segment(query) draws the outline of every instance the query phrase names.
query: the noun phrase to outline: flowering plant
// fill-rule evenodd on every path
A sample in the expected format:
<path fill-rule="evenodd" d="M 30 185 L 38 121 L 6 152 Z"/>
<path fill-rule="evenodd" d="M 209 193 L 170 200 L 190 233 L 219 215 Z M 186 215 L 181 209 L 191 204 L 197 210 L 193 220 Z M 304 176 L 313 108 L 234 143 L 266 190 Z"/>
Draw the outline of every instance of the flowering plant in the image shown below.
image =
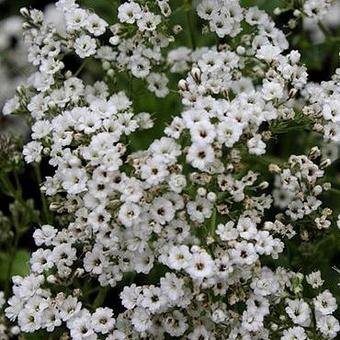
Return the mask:
<path fill-rule="evenodd" d="M 5 339 L 17 335 L 28 338 L 79 339 L 331 339 L 337 336 L 340 326 L 336 317 L 338 290 L 327 281 L 312 260 L 329 244 L 338 251 L 337 206 L 331 201 L 339 193 L 332 176 L 340 134 L 340 68 L 327 80 L 320 83 L 308 81 L 308 67 L 302 62 L 303 52 L 290 47 L 289 29 L 294 37 L 296 27 L 308 20 L 322 30 L 323 39 L 336 41 L 337 35 L 330 36 L 322 20 L 332 9 L 332 1 L 310 0 L 288 2 L 271 13 L 235 0 L 157 1 L 131 0 L 117 5 L 112 23 L 73 0 L 59 0 L 53 9 L 52 20 L 41 10 L 22 8 L 23 34 L 29 61 L 34 69 L 3 107 L 4 116 L 22 116 L 30 127 L 30 137 L 21 150 L 14 137 L 3 137 L 1 142 L 2 166 L 0 180 L 11 201 L 8 215 L 1 216 L 11 257 L 15 256 L 21 237 L 31 231 L 34 241 L 26 275 L 13 275 L 13 260 L 8 268 L 7 285 L 1 299 L 3 309 L 2 334 Z M 23 168 L 33 168 L 40 184 L 41 199 L 27 198 L 30 193 L 21 189 Z M 286 154 L 277 150 L 289 142 L 291 146 Z M 282 31 L 275 21 L 286 20 Z M 182 42 L 185 33 L 190 43 Z"/>

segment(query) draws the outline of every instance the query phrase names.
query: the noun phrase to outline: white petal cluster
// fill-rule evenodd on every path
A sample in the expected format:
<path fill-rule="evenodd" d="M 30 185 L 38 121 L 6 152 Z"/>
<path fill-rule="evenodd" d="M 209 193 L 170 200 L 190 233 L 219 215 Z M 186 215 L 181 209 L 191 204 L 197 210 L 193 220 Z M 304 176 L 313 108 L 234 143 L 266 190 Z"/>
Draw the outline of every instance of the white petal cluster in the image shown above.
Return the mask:
<path fill-rule="evenodd" d="M 108 24 L 90 11 L 82 9 L 72 0 L 59 0 L 57 6 L 64 14 L 64 35 L 57 33 L 56 27 L 45 21 L 42 11 L 22 10 L 27 20 L 25 39 L 29 46 L 29 59 L 38 68 L 17 96 L 12 111 L 25 110 L 32 122 L 31 140 L 24 148 L 23 153 L 27 164 L 47 161 L 52 170 L 41 188 L 54 215 L 53 221 L 36 229 L 33 235 L 37 249 L 30 258 L 31 272 L 27 277 L 13 277 L 13 294 L 5 310 L 7 318 L 17 323 L 21 332 L 65 330 L 72 339 L 162 339 L 176 337 L 184 339 L 282 339 L 335 338 L 340 324 L 333 315 L 337 308 L 336 300 L 328 289 L 318 290 L 323 284 L 320 273 L 314 272 L 307 276 L 282 268 L 275 262 L 284 251 L 286 239 L 298 234 L 307 241 L 310 235 L 299 225 L 307 225 L 312 234 L 330 227 L 332 210 L 321 207 L 321 194 L 330 187 L 321 181 L 329 160 L 321 160 L 321 151 L 314 147 L 309 155 L 291 155 L 285 165 L 269 162 L 269 172 L 264 174 L 252 169 L 249 159 L 266 160 L 267 144 L 280 128 L 293 124 L 299 108 L 295 101 L 298 92 L 304 95 L 306 117 L 334 140 L 339 98 L 338 77 L 326 84 L 308 86 L 306 68 L 299 63 L 300 55 L 297 51 L 283 52 L 289 47 L 286 38 L 265 13 L 257 8 L 242 9 L 238 1 L 204 0 L 197 5 L 197 13 L 220 38 L 238 36 L 243 22 L 253 29 L 242 45 L 234 48 L 228 45 L 191 50 L 183 47 L 170 51 L 167 57 L 170 73 L 188 72 L 178 84 L 183 108 L 181 114 L 173 118 L 160 138 L 153 140 L 145 150 L 134 151 L 130 143 L 135 133 L 153 127 L 151 115 L 145 112 L 135 114 L 132 100 L 124 91 L 115 91 L 109 78 L 89 84 L 74 74 L 64 65 L 64 53 L 101 62 L 106 72 L 124 70 L 136 78 L 146 79 L 148 89 L 160 98 L 168 94 L 166 75 L 156 70 L 166 62 L 161 50 L 169 45 L 172 37 L 164 35 L 164 24 L 171 12 L 168 1 L 159 0 L 149 6 L 143 1 L 125 1 L 118 9 L 119 24 L 112 27 L 108 45 L 104 45 Z M 276 175 L 273 193 L 267 181 L 272 172 Z M 304 295 L 305 284 L 318 291 Z M 116 302 L 110 295 L 114 290 L 120 300 Z"/>

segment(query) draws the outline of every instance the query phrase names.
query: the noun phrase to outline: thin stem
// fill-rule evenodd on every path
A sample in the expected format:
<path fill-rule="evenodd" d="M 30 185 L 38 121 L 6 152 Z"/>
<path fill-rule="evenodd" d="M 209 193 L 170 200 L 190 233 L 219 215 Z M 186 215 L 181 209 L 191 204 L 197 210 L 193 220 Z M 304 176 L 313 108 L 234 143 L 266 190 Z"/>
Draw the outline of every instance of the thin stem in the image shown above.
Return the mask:
<path fill-rule="evenodd" d="M 105 300 L 106 297 L 109 289 L 109 287 L 101 287 L 95 300 L 93 304 L 93 308 L 97 308 L 102 305 Z"/>
<path fill-rule="evenodd" d="M 5 297 L 9 298 L 11 287 L 11 279 L 13 267 L 14 262 L 17 251 L 18 244 L 21 236 L 21 226 L 19 221 L 17 218 L 13 218 L 14 234 L 14 239 L 9 249 L 9 255 L 8 262 L 9 260 L 7 271 L 7 277 L 5 285 Z M 22 196 L 22 190 L 20 182 L 18 176 L 17 172 L 14 172 L 14 176 L 16 185 L 14 186 L 11 181 L 8 177 L 6 173 L 1 176 L 1 182 L 3 183 L 4 187 L 7 191 L 6 195 L 7 194 L 14 198 L 16 202 L 19 202 L 23 207 L 27 206 Z"/>
<path fill-rule="evenodd" d="M 9 262 L 7 271 L 7 275 L 5 291 L 5 295 L 8 299 L 10 293 L 11 285 L 11 279 L 13 267 L 14 262 L 20 237 L 20 233 L 18 229 L 20 228 L 16 227 L 15 235 L 13 244 L 12 245 L 9 254 Z"/>
<path fill-rule="evenodd" d="M 49 212 L 48 203 L 46 198 L 40 189 L 40 186 L 42 182 L 40 167 L 37 163 L 34 167 L 34 169 L 36 177 L 39 187 L 40 194 L 43 211 L 44 220 L 49 224 L 53 223 L 52 222 L 51 217 Z"/>
<path fill-rule="evenodd" d="M 80 66 L 74 75 L 74 77 L 77 77 L 86 65 L 88 61 L 88 59 L 85 59 Z"/>
<path fill-rule="evenodd" d="M 318 26 L 322 32 L 325 36 L 326 38 L 332 36 L 332 33 L 327 26 L 325 26 L 320 20 L 318 23 Z"/>
<path fill-rule="evenodd" d="M 196 48 L 196 43 L 195 34 L 193 26 L 191 14 L 192 8 L 191 0 L 187 0 L 186 18 L 188 27 L 189 34 L 191 46 L 194 51 Z"/>

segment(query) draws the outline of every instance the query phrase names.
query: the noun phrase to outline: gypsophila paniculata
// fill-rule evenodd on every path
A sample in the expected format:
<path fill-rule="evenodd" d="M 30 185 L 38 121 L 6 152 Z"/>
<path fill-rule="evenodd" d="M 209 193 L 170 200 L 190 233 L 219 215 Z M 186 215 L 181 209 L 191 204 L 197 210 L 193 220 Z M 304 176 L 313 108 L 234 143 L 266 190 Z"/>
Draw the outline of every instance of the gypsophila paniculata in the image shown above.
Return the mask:
<path fill-rule="evenodd" d="M 29 276 L 13 276 L 13 292 L 5 309 L 6 318 L 17 325 L 16 332 L 32 333 L 41 329 L 51 332 L 62 329 L 73 339 L 161 339 L 169 338 L 193 339 L 334 339 L 340 328 L 333 314 L 338 306 L 330 290 L 323 287 L 324 281 L 319 270 L 305 275 L 280 266 L 265 265 L 264 257 L 274 263 L 284 251 L 286 241 L 294 237 L 305 240 L 322 235 L 333 223 L 332 211 L 323 204 L 320 196 L 331 187 L 323 178 L 330 161 L 317 146 L 306 155 L 292 155 L 283 163 L 268 162 L 266 169 L 275 183 L 272 191 L 265 175 L 251 168 L 248 159 L 265 156 L 272 137 L 283 127 L 293 124 L 300 106 L 307 125 L 330 141 L 340 142 L 340 74 L 339 69 L 330 81 L 319 84 L 308 83 L 307 68 L 300 63 L 300 53 L 290 48 L 285 34 L 277 28 L 268 14 L 256 7 L 242 8 L 239 1 L 211 0 L 198 1 L 195 11 L 206 27 L 203 33 L 210 31 L 228 42 L 193 49 L 183 46 L 169 50 L 174 37 L 168 24 L 171 13 L 170 1 L 126 1 L 118 7 L 118 22 L 112 26 L 91 11 L 81 8 L 74 0 L 60 0 L 55 4 L 63 17 L 61 28 L 47 21 L 42 11 L 21 9 L 25 20 L 24 35 L 30 61 L 37 69 L 5 107 L 6 113 L 25 112 L 32 124 L 31 140 L 23 148 L 25 162 L 34 164 L 46 160 L 53 169 L 40 188 L 55 216 L 54 223 L 38 226 L 33 235 L 37 250 L 31 254 Z M 143 80 L 150 93 L 162 98 L 169 94 L 168 77 L 170 73 L 180 74 L 179 91 L 182 110 L 166 127 L 163 135 L 143 150 L 132 152 L 128 139 L 141 130 L 146 132 L 154 125 L 150 113 L 134 111 L 132 94 L 112 90 L 108 81 L 98 80 L 90 83 L 68 69 L 64 59 L 66 53 L 80 59 L 94 59 L 111 78 L 121 71 Z M 85 303 L 81 282 L 95 282 L 100 293 L 118 289 L 121 308 L 106 305 L 100 295 L 92 305 Z M 321 15 L 328 5 L 314 0 L 304 2 L 304 10 L 307 16 Z M 152 282 L 141 284 L 133 281 L 134 275 L 153 276 Z M 162 274 L 154 278 L 158 268 Z M 275 215 L 267 213 L 275 208 Z"/>

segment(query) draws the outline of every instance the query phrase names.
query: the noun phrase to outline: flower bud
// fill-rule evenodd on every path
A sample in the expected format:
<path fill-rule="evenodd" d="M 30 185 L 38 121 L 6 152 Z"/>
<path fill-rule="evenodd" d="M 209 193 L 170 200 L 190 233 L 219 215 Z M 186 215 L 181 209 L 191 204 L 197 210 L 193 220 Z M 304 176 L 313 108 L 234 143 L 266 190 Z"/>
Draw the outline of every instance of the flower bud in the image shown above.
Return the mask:
<path fill-rule="evenodd" d="M 55 284 L 57 281 L 56 277 L 53 275 L 49 275 L 47 278 L 47 282 L 53 284 Z"/>
<path fill-rule="evenodd" d="M 209 192 L 207 195 L 207 199 L 211 202 L 215 202 L 217 198 L 217 196 L 215 192 Z"/>
<path fill-rule="evenodd" d="M 296 9 L 297 10 L 294 10 L 293 14 L 295 17 L 299 17 L 301 14 L 300 10 Z"/>
<path fill-rule="evenodd" d="M 73 74 L 72 73 L 72 72 L 68 70 L 65 74 L 65 78 L 67 79 L 71 78 Z"/>
<path fill-rule="evenodd" d="M 275 16 L 276 15 L 280 15 L 282 12 L 280 8 L 278 7 L 276 7 L 273 12 Z"/>
<path fill-rule="evenodd" d="M 269 170 L 269 172 L 273 173 L 277 173 L 277 174 L 281 172 L 281 168 L 276 164 L 270 164 L 268 168 Z"/>
<path fill-rule="evenodd" d="M 197 194 L 200 196 L 204 197 L 207 193 L 207 190 L 203 187 L 201 187 L 197 189 Z"/>
<path fill-rule="evenodd" d="M 118 35 L 115 35 L 111 37 L 110 38 L 109 40 L 110 44 L 114 45 L 114 46 L 119 44 L 121 39 L 120 38 Z"/>
<path fill-rule="evenodd" d="M 259 184 L 259 188 L 263 190 L 264 189 L 268 188 L 269 184 L 267 181 L 264 181 Z"/>
<path fill-rule="evenodd" d="M 173 25 L 173 31 L 175 35 L 176 33 L 176 35 L 183 31 L 183 29 L 181 25 L 175 25 L 174 27 Z"/>
<path fill-rule="evenodd" d="M 24 7 L 20 9 L 20 14 L 25 17 L 29 17 L 30 13 L 30 11 L 25 7 Z"/>
<path fill-rule="evenodd" d="M 327 182 L 323 184 L 323 188 L 326 192 L 327 191 L 331 189 L 331 183 L 329 182 Z"/>
<path fill-rule="evenodd" d="M 187 81 L 183 79 L 181 79 L 178 84 L 179 89 L 182 91 L 187 91 L 189 90 Z"/>
<path fill-rule="evenodd" d="M 323 160 L 320 164 L 320 169 L 324 169 L 330 166 L 331 164 L 332 163 L 330 159 L 327 159 Z"/>
<path fill-rule="evenodd" d="M 310 151 L 308 156 L 309 156 L 310 159 L 315 159 L 319 157 L 320 157 L 321 153 L 320 149 L 316 146 L 314 146 Z"/>
<path fill-rule="evenodd" d="M 115 72 L 114 71 L 113 69 L 109 69 L 106 74 L 107 74 L 107 76 L 111 78 L 114 77 Z"/>
<path fill-rule="evenodd" d="M 193 78 L 196 82 L 196 83 L 200 83 L 201 81 L 201 70 L 197 67 L 193 67 L 191 71 L 191 74 Z"/>

